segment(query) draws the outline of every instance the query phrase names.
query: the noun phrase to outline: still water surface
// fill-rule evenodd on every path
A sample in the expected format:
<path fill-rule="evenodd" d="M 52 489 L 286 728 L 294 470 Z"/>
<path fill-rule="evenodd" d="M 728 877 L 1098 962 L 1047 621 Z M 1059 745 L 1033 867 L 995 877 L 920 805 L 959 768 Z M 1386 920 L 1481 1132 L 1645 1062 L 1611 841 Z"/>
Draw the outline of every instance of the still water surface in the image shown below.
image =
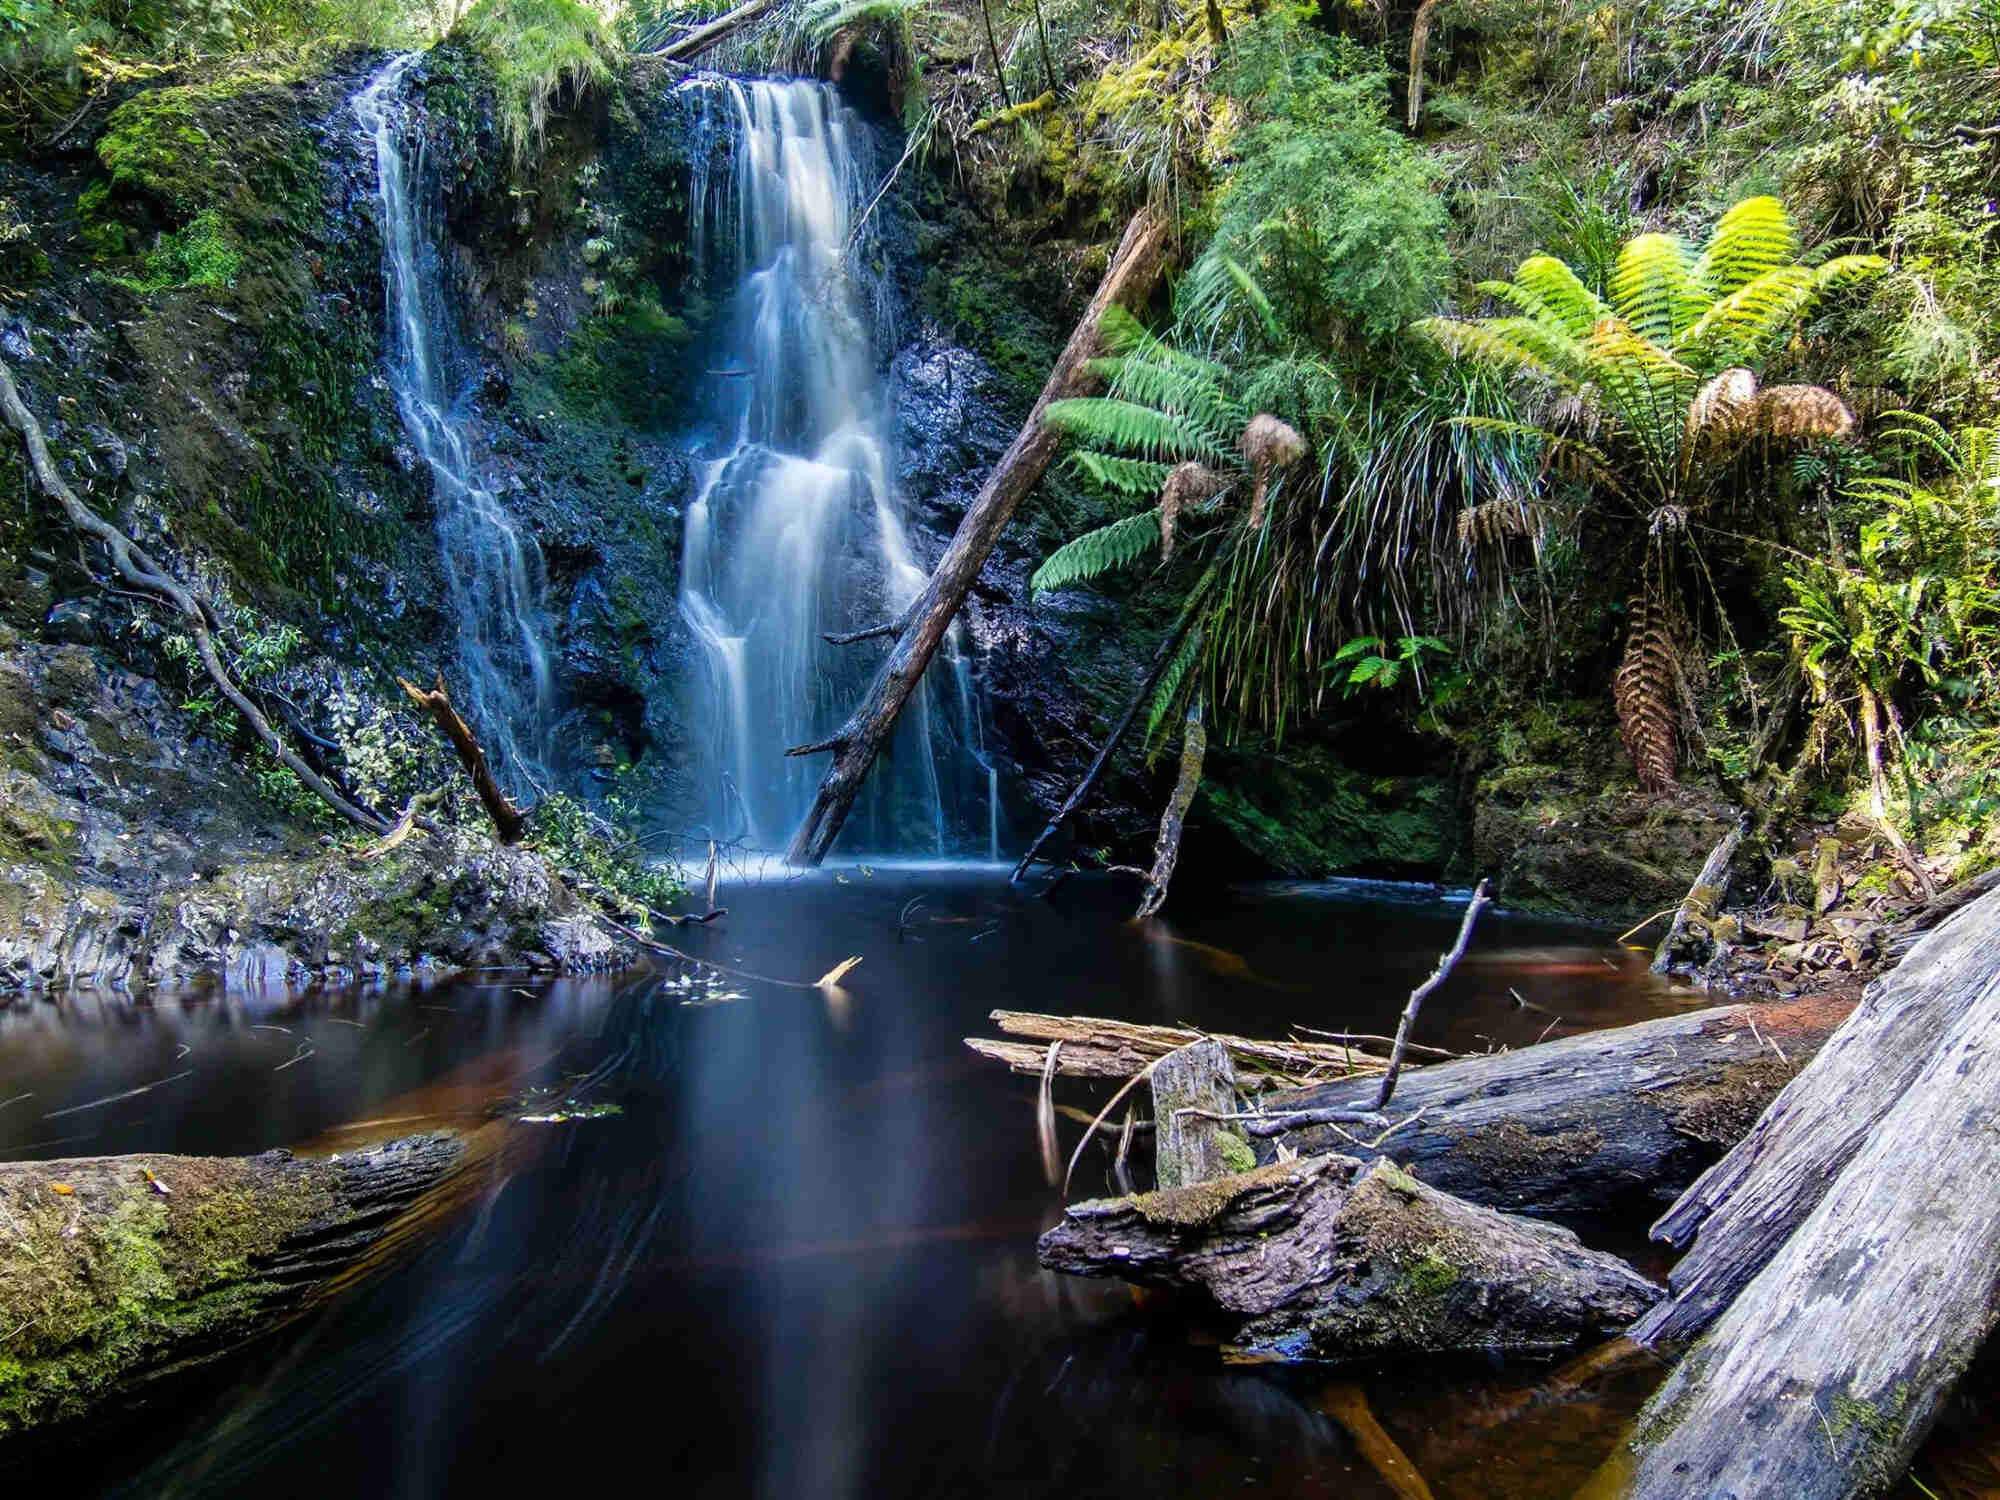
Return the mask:
<path fill-rule="evenodd" d="M 1394 1496 L 1328 1414 L 1324 1374 L 1222 1368 L 1199 1336 L 1115 1285 L 1057 1279 L 1036 1268 L 1033 1239 L 1058 1213 L 1032 1141 L 1033 1085 L 972 1059 L 960 1044 L 999 1006 L 1281 1035 L 1292 1025 L 1383 1032 L 1454 933 L 1462 906 L 1426 890 L 1354 884 L 1245 887 L 1144 936 L 1126 922 L 1128 886 L 1072 879 L 1045 901 L 1011 891 L 995 867 L 852 866 L 724 889 L 729 916 L 674 940 L 702 957 L 776 979 L 811 980 L 851 954 L 864 958 L 837 995 L 673 968 L 614 980 L 542 982 L 516 972 L 344 993 L 21 1003 L 0 1013 L 0 1159 L 148 1151 L 235 1154 L 286 1144 L 332 1149 L 482 1113 L 510 1090 L 589 1079 L 587 1098 L 619 1105 L 615 1118 L 518 1128 L 541 1149 L 508 1153 L 469 1205 L 421 1248 L 288 1335 L 103 1441 L 26 1460 L 0 1446 L 0 1482 L 59 1479 L 69 1496 L 548 1496 L 643 1487 L 691 1497 Z M 1603 1457 L 1656 1374 L 1643 1368 L 1549 1392 L 1542 1371 L 1457 1366 L 1363 1374 L 1372 1409 L 1441 1497 L 1568 1497 Z M 1688 1004 L 1594 930 L 1488 914 L 1466 960 L 1428 1004 L 1418 1039 L 1470 1051 L 1662 1014 Z M 1106 1191 L 1103 1159 L 1086 1156 L 1076 1195 Z"/>

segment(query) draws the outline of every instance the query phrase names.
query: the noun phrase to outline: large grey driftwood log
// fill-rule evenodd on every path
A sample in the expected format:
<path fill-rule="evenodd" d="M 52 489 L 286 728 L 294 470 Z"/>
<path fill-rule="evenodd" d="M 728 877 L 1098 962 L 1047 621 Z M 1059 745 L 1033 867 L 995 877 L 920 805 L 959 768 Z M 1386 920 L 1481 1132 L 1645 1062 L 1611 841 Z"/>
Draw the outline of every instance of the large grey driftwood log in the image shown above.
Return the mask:
<path fill-rule="evenodd" d="M 1803 1186 L 1765 1201 L 1782 1219 L 1802 1197 L 1817 1204 L 1650 1400 L 1636 1429 L 1637 1462 L 1626 1491 L 1636 1500 L 1728 1495 L 1734 1500 L 1831 1500 L 1876 1492 L 1901 1473 L 2000 1313 L 2000 1218 L 1992 1186 L 2000 1180 L 2000 891 L 1954 917 L 1875 993 L 1789 1094 L 1790 1106 L 1762 1141 L 1795 1176 L 1815 1160 L 1845 1161 L 1821 1195 Z M 1886 1109 L 1874 1108 L 1882 1084 L 1864 1075 L 1879 1068 L 1900 1084 Z M 1874 1123 L 1852 1153 L 1843 1108 Z M 1747 1231 L 1745 1196 L 1731 1200 L 1733 1238 Z M 1937 1025 L 1914 1030 L 1903 1009 L 1919 1002 Z M 1796 1148 L 1802 1130 L 1806 1137 L 1835 1137 L 1813 1153 Z M 1761 1162 L 1746 1182 L 1764 1184 Z"/>
<path fill-rule="evenodd" d="M 1682 1190 L 1722 1150 L 1738 1140 L 1848 1013 L 1848 1000 L 1820 996 L 1780 1004 L 1715 1007 L 1491 1055 L 1423 1066 L 1404 1075 L 1388 1115 L 1407 1123 L 1372 1148 L 1354 1140 L 1380 1132 L 1284 1124 L 1290 1111 L 1373 1109 L 1377 1079 L 1364 1077 L 1262 1096 L 1258 1108 L 1270 1118 L 1247 1126 L 1250 1137 L 1269 1139 L 1261 1158 L 1281 1143 L 1303 1155 L 1339 1150 L 1367 1160 L 1390 1156 L 1420 1180 L 1470 1201 L 1533 1215 L 1586 1215 L 1602 1212 L 1620 1196 L 1642 1192 L 1663 1200 Z"/>
<path fill-rule="evenodd" d="M 1470 1205 L 1421 1184 L 1386 1161 L 1368 1166 L 1350 1157 L 1322 1155 L 1155 1193 L 1075 1204 L 1038 1244 L 1042 1265 L 1071 1274 L 1120 1277 L 1140 1284 L 1200 1291 L 1241 1321 L 1226 1352 L 1237 1359 L 1338 1361 L 1453 1351 L 1547 1354 L 1623 1328 L 1659 1295 L 1659 1289 L 1616 1258 L 1589 1250 L 1568 1230 Z"/>
<path fill-rule="evenodd" d="M 1939 1038 L 1969 1010 L 2000 963 L 2000 889 L 1962 908 L 1919 941 L 1900 965 L 1870 985 L 1862 1003 L 1735 1148 L 1702 1175 L 1653 1227 L 1654 1236 L 1678 1246 L 1700 1236 L 1669 1277 L 1674 1296 L 1654 1309 L 1632 1333 L 1642 1343 L 1689 1340 L 1702 1331 L 1758 1273 L 1819 1202 L 1822 1195 L 1930 1064 Z"/>
<path fill-rule="evenodd" d="M 160 1376 L 197 1366 L 279 1326 L 374 1251 L 407 1208 L 455 1174 L 468 1158 L 466 1137 L 440 1133 L 409 1137 L 330 1160 L 299 1159 L 282 1150 L 244 1159 L 143 1155 L 0 1164 L 0 1437 L 143 1395 Z"/>

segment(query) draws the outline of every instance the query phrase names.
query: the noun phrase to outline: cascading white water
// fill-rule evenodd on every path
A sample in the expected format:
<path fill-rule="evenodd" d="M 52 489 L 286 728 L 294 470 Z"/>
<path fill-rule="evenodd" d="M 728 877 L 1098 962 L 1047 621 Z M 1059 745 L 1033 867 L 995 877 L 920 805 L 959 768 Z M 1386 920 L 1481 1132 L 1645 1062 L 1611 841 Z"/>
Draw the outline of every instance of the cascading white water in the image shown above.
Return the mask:
<path fill-rule="evenodd" d="M 708 182 L 697 180 L 694 209 L 697 261 L 710 241 L 736 289 L 709 402 L 719 455 L 709 461 L 686 519 L 681 609 L 704 653 L 708 680 L 708 747 L 700 775 L 713 831 L 764 847 L 782 843 L 809 802 L 824 763 L 781 753 L 829 733 L 853 703 L 881 647 L 827 645 L 822 636 L 887 621 L 914 599 L 926 577 L 913 558 L 892 476 L 884 399 L 857 262 L 868 248 L 862 195 L 873 190 L 863 129 L 830 86 L 805 81 L 715 79 L 688 85 L 706 90 L 711 128 L 734 132 L 727 194 L 712 202 Z M 913 698 L 892 752 L 878 765 L 855 820 L 857 837 L 872 849 L 952 852 L 957 761 L 978 751 L 976 706 L 958 671 L 958 698 L 927 688 Z"/>
<path fill-rule="evenodd" d="M 374 144 L 388 311 L 388 379 L 409 439 L 434 476 L 436 530 L 457 633 L 457 653 L 468 718 L 479 733 L 500 778 L 514 788 L 545 758 L 554 697 L 546 623 L 539 605 L 543 570 L 539 550 L 480 477 L 466 440 L 451 372 L 462 367 L 439 260 L 435 194 L 424 190 L 421 145 L 411 150 L 398 101 L 405 74 L 417 58 L 413 53 L 389 62 L 352 101 L 353 112 Z"/>

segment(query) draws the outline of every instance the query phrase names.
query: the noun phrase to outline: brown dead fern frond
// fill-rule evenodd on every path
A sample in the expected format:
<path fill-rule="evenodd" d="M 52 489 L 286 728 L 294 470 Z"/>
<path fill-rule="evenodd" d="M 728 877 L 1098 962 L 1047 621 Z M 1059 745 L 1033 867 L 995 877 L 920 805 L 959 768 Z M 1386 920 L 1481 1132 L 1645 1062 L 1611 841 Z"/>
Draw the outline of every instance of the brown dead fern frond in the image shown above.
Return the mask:
<path fill-rule="evenodd" d="M 1642 790 L 1653 795 L 1674 789 L 1677 769 L 1676 704 L 1681 680 L 1669 611 L 1648 593 L 1632 599 L 1626 648 L 1615 677 L 1614 694 L 1622 741 L 1632 761 Z"/>
<path fill-rule="evenodd" d="M 1246 424 L 1240 439 L 1240 450 L 1253 478 L 1253 495 L 1248 520 L 1248 527 L 1254 531 L 1262 525 L 1269 482 L 1272 473 L 1300 460 L 1308 449 L 1305 440 L 1293 427 L 1269 413 L 1258 413 Z"/>
<path fill-rule="evenodd" d="M 1848 406 L 1830 390 L 1818 385 L 1782 385 L 1765 389 L 1757 399 L 1757 426 L 1762 435 L 1778 440 L 1794 442 L 1816 439 L 1844 440 L 1854 430 L 1855 418 Z"/>
<path fill-rule="evenodd" d="M 1758 384 L 1754 373 L 1745 367 L 1732 367 L 1721 372 L 1703 385 L 1690 403 L 1685 423 L 1685 441 L 1695 451 L 1709 450 L 1738 441 L 1744 436 L 1757 407 Z"/>
<path fill-rule="evenodd" d="M 1169 473 L 1161 488 L 1158 505 L 1161 547 L 1159 560 L 1164 563 L 1171 559 L 1178 517 L 1187 509 L 1210 499 L 1227 487 L 1228 479 L 1198 462 L 1187 460 Z"/>
<path fill-rule="evenodd" d="M 1483 545 L 1492 546 L 1501 544 L 1508 537 L 1529 537 L 1541 529 L 1542 519 L 1539 506 L 1518 499 L 1501 499 L 1460 510 L 1456 519 L 1457 538 L 1464 548 L 1471 550 Z"/>

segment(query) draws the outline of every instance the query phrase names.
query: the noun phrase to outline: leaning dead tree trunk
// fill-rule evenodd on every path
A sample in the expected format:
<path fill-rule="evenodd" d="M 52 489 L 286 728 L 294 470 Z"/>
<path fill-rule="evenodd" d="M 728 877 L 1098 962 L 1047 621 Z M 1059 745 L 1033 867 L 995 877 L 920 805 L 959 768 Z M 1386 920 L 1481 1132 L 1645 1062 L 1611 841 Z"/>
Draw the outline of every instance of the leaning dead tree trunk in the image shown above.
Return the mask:
<path fill-rule="evenodd" d="M 1632 1331 L 1641 1343 L 1688 1341 L 1698 1335 L 1737 1297 L 1809 1215 L 1931 1063 L 1938 1043 L 1979 1000 L 2000 959 L 2000 888 L 1960 910 L 1920 940 L 1900 966 L 1870 984 L 1863 1004 L 1831 1038 L 1810 1066 L 1788 1085 L 1737 1146 L 1707 1171 L 1653 1227 L 1654 1237 L 1680 1247 L 1696 1241 L 1669 1278 L 1675 1295 Z"/>
<path fill-rule="evenodd" d="M 453 1133 L 409 1137 L 332 1160 L 301 1160 L 282 1150 L 244 1159 L 143 1155 L 0 1164 L 0 1220 L 10 1231 L 0 1244 L 0 1435 L 68 1419 L 146 1391 L 159 1377 L 215 1359 L 306 1311 L 318 1295 L 391 1243 L 385 1238 L 407 1208 L 456 1174 L 468 1159 L 467 1141 Z"/>
<path fill-rule="evenodd" d="M 898 625 L 895 644 L 862 701 L 840 730 L 823 742 L 789 749 L 786 754 L 832 753 L 833 758 L 808 813 L 790 843 L 785 858 L 794 865 L 818 866 L 838 835 L 865 778 L 1014 510 L 1040 477 L 1058 447 L 1059 435 L 1042 420 L 1048 405 L 1055 400 L 1092 393 L 1100 386 L 1088 363 L 1099 351 L 1099 321 L 1112 305 L 1130 306 L 1149 296 L 1164 263 L 1169 227 L 1165 215 L 1149 205 L 1133 217 L 1090 305 L 1071 336 L 1027 420 L 966 513 L 924 589 Z"/>
<path fill-rule="evenodd" d="M 1207 744 L 1203 700 L 1197 695 L 1187 712 L 1184 724 L 1183 748 L 1176 785 L 1160 821 L 1154 862 L 1135 917 L 1142 920 L 1155 916 L 1163 908 L 1178 859 L 1187 816 L 1200 784 Z"/>
<path fill-rule="evenodd" d="M 1381 1080 L 1366 1076 L 1263 1095 L 1244 1127 L 1252 1139 L 1308 1155 L 1335 1149 L 1368 1160 L 1390 1156 L 1423 1181 L 1471 1201 L 1534 1215 L 1590 1215 L 1635 1190 L 1663 1199 L 1691 1181 L 1718 1151 L 1736 1143 L 1846 1015 L 1849 1002 L 1825 995 L 1786 1003 L 1713 1008 L 1492 1054 L 1417 1067 L 1402 1078 L 1386 1123 L 1399 1127 L 1377 1146 L 1363 1145 L 1337 1127 L 1343 1117 L 1374 1108 Z"/>
<path fill-rule="evenodd" d="M 430 717 L 453 747 L 502 843 L 510 845 L 521 842 L 525 831 L 525 818 L 495 781 L 481 746 L 451 701 L 441 673 L 433 690 L 423 690 L 399 676 L 397 681 L 418 709 Z"/>
<path fill-rule="evenodd" d="M 178 582 L 142 548 L 87 507 L 67 485 L 48 450 L 44 431 L 21 397 L 6 363 L 0 360 L 0 414 L 22 441 L 33 480 L 58 506 L 75 529 L 103 544 L 120 576 L 132 588 L 172 608 L 181 616 L 209 678 L 270 752 L 306 786 L 346 820 L 377 834 L 389 830 L 389 821 L 350 800 L 294 752 L 242 690 L 220 659 L 213 636 L 217 623 L 211 610 Z"/>
<path fill-rule="evenodd" d="M 2000 896 L 1990 896 L 1955 919 L 1927 958 L 1942 1024 L 1918 1037 L 1886 1021 L 1884 997 L 1875 994 L 1772 1112 L 1779 1122 L 1758 1144 L 1782 1155 L 1812 1103 L 1844 1102 L 1873 1127 L 1830 1182 L 1824 1169 L 1802 1190 L 1817 1202 L 1642 1411 L 1627 1494 L 1638 1500 L 1725 1494 L 1740 1500 L 1840 1500 L 1885 1489 L 1902 1472 L 2000 1315 L 2000 1221 L 1988 1189 L 2000 1174 L 2000 1048 Z M 1850 1067 L 1866 1051 L 1902 1084 L 1879 1111 Z M 1726 1240 L 1762 1238 L 1762 1222 L 1745 1222 L 1738 1198 Z M 1918 1055 L 1915 1070 L 1900 1067 L 1882 1040 L 1896 1034 Z M 1845 1134 L 1822 1112 L 1820 1134 Z"/>
<path fill-rule="evenodd" d="M 1456 1351 L 1546 1355 L 1621 1328 L 1660 1295 L 1658 1288 L 1613 1256 L 1589 1250 L 1568 1230 L 1475 1207 L 1426 1186 L 1389 1164 L 1326 1154 L 1148 1194 L 1072 1205 L 1038 1245 L 1040 1263 L 1054 1270 L 1199 1292 L 1239 1320 L 1224 1354 L 1245 1361 L 1352 1361 Z"/>
<path fill-rule="evenodd" d="M 702 26 L 651 54 L 672 61 L 687 62 L 707 52 L 743 28 L 776 8 L 781 0 L 749 0 L 714 21 Z"/>
<path fill-rule="evenodd" d="M 1021 858 L 1010 877 L 1011 883 L 1020 883 L 1041 852 L 1088 797 L 1130 729 L 1141 707 L 1152 695 L 1195 617 L 1190 609 L 1183 614 L 1158 647 L 1146 673 L 1094 757 L 1088 769 Z"/>
<path fill-rule="evenodd" d="M 1683 947 L 1689 927 L 1699 925 L 1704 928 L 1719 915 L 1727 889 L 1730 866 L 1745 834 L 1746 822 L 1740 814 L 1737 822 L 1711 850 L 1688 893 L 1676 911 L 1669 928 L 1655 952 L 1651 967 L 1653 973 L 1667 973 Z"/>

